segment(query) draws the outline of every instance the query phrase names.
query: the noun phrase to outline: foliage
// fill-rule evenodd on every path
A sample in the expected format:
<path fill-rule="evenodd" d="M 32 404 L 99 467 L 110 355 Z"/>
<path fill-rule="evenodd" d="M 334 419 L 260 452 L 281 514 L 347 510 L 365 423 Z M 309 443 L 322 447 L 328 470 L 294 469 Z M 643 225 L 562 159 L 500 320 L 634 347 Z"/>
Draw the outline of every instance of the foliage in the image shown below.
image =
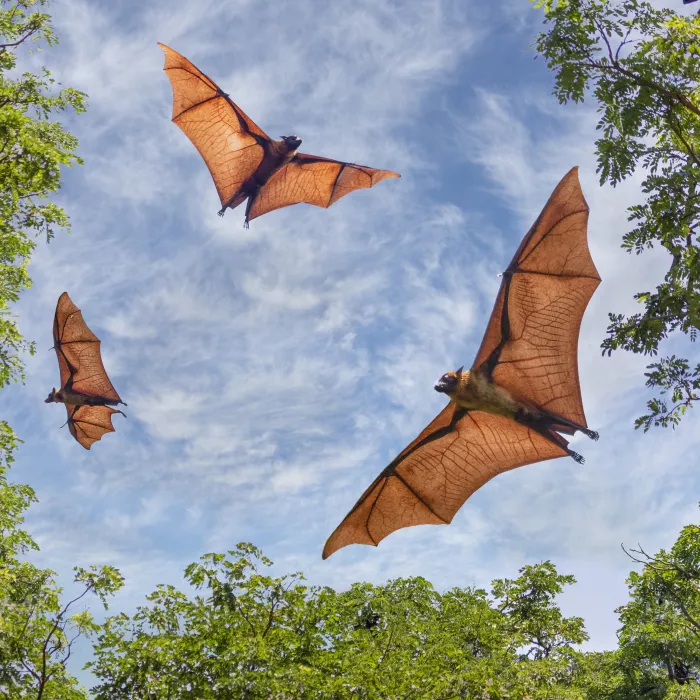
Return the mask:
<path fill-rule="evenodd" d="M 17 74 L 17 49 L 41 41 L 50 46 L 57 42 L 49 16 L 41 11 L 47 0 L 0 0 L 0 389 L 12 381 L 24 380 L 21 352 L 34 352 L 34 345 L 24 340 L 9 307 L 31 283 L 27 268 L 35 244 L 34 236 L 41 233 L 50 239 L 56 228 L 68 228 L 69 222 L 65 211 L 47 199 L 60 188 L 60 167 L 82 162 L 75 154 L 77 140 L 58 123 L 50 120 L 51 115 L 68 110 L 84 112 L 85 94 L 70 88 L 53 91 L 54 81 L 46 67 L 39 74 L 26 73 Z"/>
<path fill-rule="evenodd" d="M 307 586 L 301 573 L 274 577 L 264 570 L 273 565 L 256 547 L 244 543 L 225 554 L 208 554 L 185 570 L 185 581 L 198 591 L 192 596 L 171 586 L 160 586 L 132 617 L 122 614 L 108 619 L 98 638 L 91 667 L 100 682 L 93 690 L 95 699 L 237 697 L 251 699 L 433 698 L 625 700 L 700 699 L 700 525 L 686 526 L 671 549 L 650 557 L 640 548 L 628 554 L 644 568 L 629 575 L 630 602 L 616 610 L 620 617 L 619 648 L 613 651 L 586 653 L 574 648 L 587 639 L 582 618 L 562 616 L 555 599 L 575 579 L 558 573 L 550 561 L 521 568 L 517 578 L 493 580 L 490 595 L 478 588 L 455 588 L 440 594 L 422 577 L 398 579 L 381 586 L 358 582 L 342 593 L 327 587 Z"/>
<path fill-rule="evenodd" d="M 53 114 L 69 109 L 80 113 L 84 108 L 84 94 L 69 88 L 53 93 L 54 80 L 45 68 L 39 75 L 28 73 L 18 74 L 16 50 L 29 42 L 43 41 L 50 46 L 57 41 L 48 15 L 40 11 L 47 0 L 0 1 L 0 388 L 23 378 L 22 351 L 34 352 L 33 344 L 25 342 L 8 307 L 30 283 L 27 269 L 36 233 L 51 238 L 55 229 L 69 227 L 65 211 L 47 200 L 60 186 L 60 167 L 81 161 L 74 154 L 78 141 L 59 124 L 49 120 Z M 112 567 L 75 568 L 74 584 L 80 592 L 64 605 L 52 571 L 37 568 L 23 557 L 38 546 L 23 528 L 23 513 L 36 498 L 30 486 L 8 483 L 7 476 L 20 441 L 6 421 L 0 421 L 0 697 L 9 699 L 30 697 L 50 699 L 86 698 L 86 694 L 65 668 L 75 641 L 81 634 L 93 634 L 98 627 L 87 610 L 76 610 L 76 603 L 89 593 L 96 595 L 106 607 L 106 598 L 122 585 L 121 575 Z"/>
<path fill-rule="evenodd" d="M 616 610 L 620 616 L 619 648 L 613 651 L 585 653 L 575 648 L 587 639 L 582 618 L 562 616 L 555 599 L 575 578 L 558 574 L 551 561 L 521 568 L 517 578 L 494 580 L 490 596 L 482 589 L 456 588 L 439 594 L 423 577 L 398 579 L 381 586 L 358 582 L 342 593 L 326 587 L 307 586 L 301 574 L 273 577 L 263 571 L 273 565 L 255 546 L 243 543 L 226 554 L 208 554 L 185 570 L 185 580 L 200 592 L 190 596 L 172 586 L 160 586 L 132 617 L 122 614 L 108 619 L 98 638 L 91 668 L 101 682 L 93 689 L 97 700 L 109 698 L 298 698 L 488 698 L 607 700 L 681 700 L 700 697 L 700 525 L 686 526 L 671 549 L 650 557 L 640 548 L 629 555 L 644 568 L 629 575 L 630 602 Z"/>
<path fill-rule="evenodd" d="M 461 587 L 440 594 L 422 577 L 393 580 L 382 586 L 357 582 L 346 592 L 306 585 L 301 574 L 273 577 L 260 570 L 272 564 L 254 546 L 243 543 L 226 554 L 208 554 L 185 570 L 186 582 L 207 594 L 190 596 L 171 586 L 160 586 L 132 617 L 122 614 L 109 619 L 99 638 L 91 668 L 101 682 L 93 690 L 96 698 L 366 698 L 581 698 L 575 687 L 579 656 L 572 646 L 587 638 L 580 618 L 563 618 L 553 599 L 574 578 L 558 575 L 551 562 L 523 568 L 518 579 L 494 581 L 492 599 L 482 590 Z"/>
<path fill-rule="evenodd" d="M 669 552 L 662 550 L 655 556 L 648 555 L 641 547 L 630 552 L 631 558 L 644 565 L 641 573 L 633 572 L 629 576 L 630 602 L 618 610 L 623 627 L 620 636 L 620 653 L 627 661 L 627 667 L 637 679 L 637 684 L 648 688 L 649 697 L 665 697 L 664 692 L 669 685 L 696 686 L 700 667 L 700 526 L 690 525 L 685 527 Z"/>
<path fill-rule="evenodd" d="M 52 571 L 39 569 L 26 562 L 1 560 L 0 566 L 0 696 L 7 698 L 87 698 L 86 694 L 66 668 L 75 640 L 81 635 L 94 633 L 99 629 L 88 610 L 75 611 L 75 604 L 88 593 L 94 593 L 107 608 L 106 598 L 121 587 L 122 579 L 117 570 L 109 566 L 87 569 L 76 568 L 74 582 L 82 587 L 82 591 L 66 604 L 61 603 L 62 589 L 57 586 Z"/>
<path fill-rule="evenodd" d="M 10 699 L 32 697 L 39 698 L 87 698 L 75 679 L 65 669 L 75 640 L 82 634 L 94 634 L 98 627 L 87 610 L 75 611 L 75 604 L 89 593 L 96 595 L 107 608 L 106 598 L 121 587 L 123 581 L 118 571 L 112 567 L 75 568 L 74 582 L 83 590 L 65 605 L 61 603 L 62 589 L 57 586 L 52 570 L 36 568 L 22 556 L 38 548 L 31 536 L 22 528 L 24 511 L 36 500 L 32 487 L 7 482 L 7 471 L 12 462 L 16 439 L 7 424 L 0 422 L 0 442 L 6 447 L 0 467 L 0 697 Z"/>
<path fill-rule="evenodd" d="M 658 245 L 669 253 L 669 270 L 653 291 L 642 291 L 634 296 L 644 310 L 629 317 L 611 312 L 608 336 L 601 345 L 605 354 L 617 349 L 655 356 L 661 343 L 677 330 L 694 342 L 700 323 L 700 248 L 697 243 L 700 217 L 700 17 L 682 17 L 667 9 L 655 10 L 649 2 L 637 0 L 536 0 L 535 7 L 543 7 L 548 31 L 538 36 L 534 47 L 555 73 L 555 94 L 561 103 L 581 101 L 590 90 L 598 105 L 600 138 L 595 142 L 601 183 L 617 184 L 640 168 L 646 173 L 642 186 L 646 202 L 630 207 L 628 220 L 636 226 L 623 237 L 623 249 L 639 254 Z M 661 397 L 648 401 L 648 413 L 636 420 L 636 427 L 675 426 L 687 409 L 700 399 L 700 363 L 692 370 L 690 361 L 672 356 L 648 366 L 647 386 L 660 388 Z"/>

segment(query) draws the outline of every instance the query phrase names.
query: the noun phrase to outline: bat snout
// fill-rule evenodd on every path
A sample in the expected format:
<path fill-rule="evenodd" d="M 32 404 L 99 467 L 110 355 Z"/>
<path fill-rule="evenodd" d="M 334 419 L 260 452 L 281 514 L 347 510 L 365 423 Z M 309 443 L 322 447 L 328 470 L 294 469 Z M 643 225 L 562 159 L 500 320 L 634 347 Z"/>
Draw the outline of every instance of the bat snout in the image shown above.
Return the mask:
<path fill-rule="evenodd" d="M 434 387 L 435 391 L 447 394 L 454 392 L 459 382 L 456 376 L 452 373 L 447 373 L 438 380 Z"/>
<path fill-rule="evenodd" d="M 295 134 L 290 136 L 281 136 L 287 146 L 291 150 L 296 150 L 301 145 L 302 141 Z"/>

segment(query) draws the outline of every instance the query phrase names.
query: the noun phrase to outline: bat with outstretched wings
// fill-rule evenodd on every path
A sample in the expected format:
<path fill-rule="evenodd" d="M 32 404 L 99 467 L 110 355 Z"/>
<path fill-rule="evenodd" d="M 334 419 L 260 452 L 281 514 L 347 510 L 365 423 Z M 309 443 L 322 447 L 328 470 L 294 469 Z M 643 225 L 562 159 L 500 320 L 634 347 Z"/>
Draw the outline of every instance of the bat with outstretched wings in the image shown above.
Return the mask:
<path fill-rule="evenodd" d="M 271 211 L 302 202 L 326 208 L 353 190 L 372 187 L 383 179 L 401 177 L 398 173 L 297 152 L 302 140 L 295 136 L 282 136 L 279 141 L 270 138 L 209 78 L 184 57 L 169 47 L 158 43 L 165 54 L 165 70 L 172 86 L 173 96 L 172 120 L 187 136 L 203 158 L 213 178 L 222 206 L 219 215 L 223 215 L 227 208 L 233 209 L 247 200 L 244 223 Z"/>
<path fill-rule="evenodd" d="M 588 207 L 579 184 L 577 168 L 573 168 L 560 182 L 503 274 L 501 286 L 481 345 L 471 369 L 445 373 L 434 388 L 449 397 L 450 403 L 377 477 L 326 542 L 323 559 L 349 544 L 375 545 L 397 529 L 422 524 L 449 524 L 469 496 L 497 475 L 524 465 L 569 455 L 581 464 L 584 458 L 569 448 L 567 440 L 559 433 L 574 434 L 577 430 L 596 440 L 599 435 L 588 429 L 582 403 L 577 362 L 579 329 L 585 309 L 600 280 L 588 248 L 587 235 Z"/>
<path fill-rule="evenodd" d="M 89 450 L 92 444 L 100 439 L 105 433 L 114 431 L 110 416 L 115 413 L 126 415 L 110 406 L 125 405 L 110 382 L 103 365 L 100 352 L 100 341 L 88 327 L 79 308 L 73 302 L 65 291 L 59 298 L 55 314 L 53 327 L 54 347 L 57 355 L 60 373 L 60 390 L 53 388 L 45 402 L 65 403 L 68 417 L 67 422 L 70 432 L 80 445 Z"/>

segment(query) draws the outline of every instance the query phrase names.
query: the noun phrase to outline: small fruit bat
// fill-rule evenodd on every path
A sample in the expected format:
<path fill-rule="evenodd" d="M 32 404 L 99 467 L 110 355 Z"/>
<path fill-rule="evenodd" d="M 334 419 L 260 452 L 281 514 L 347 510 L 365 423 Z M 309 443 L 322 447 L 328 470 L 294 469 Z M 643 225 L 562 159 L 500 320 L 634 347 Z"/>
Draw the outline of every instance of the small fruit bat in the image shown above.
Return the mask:
<path fill-rule="evenodd" d="M 89 450 L 92 444 L 100 439 L 105 433 L 114 431 L 110 416 L 115 413 L 126 414 L 111 407 L 121 404 L 125 405 L 113 387 L 103 366 L 100 351 L 100 341 L 88 327 L 79 308 L 73 302 L 65 291 L 59 298 L 55 314 L 53 327 L 54 347 L 57 355 L 60 373 L 60 391 L 53 388 L 45 402 L 66 404 L 69 431 L 81 446 Z"/>
<path fill-rule="evenodd" d="M 587 428 L 578 378 L 577 349 L 580 324 L 588 302 L 601 281 L 587 245 L 588 208 L 578 181 L 577 167 L 572 169 L 560 182 L 506 269 L 485 335 L 471 369 L 445 373 L 433 388 L 450 399 L 450 403 L 378 476 L 326 542 L 323 559 L 349 544 L 375 545 L 397 529 L 422 524 L 449 524 L 468 497 L 496 475 L 524 465 L 568 455 L 581 464 L 584 458 L 569 448 L 561 433 L 572 435 L 579 430 L 596 441 L 599 435 Z"/>
<path fill-rule="evenodd" d="M 165 67 L 173 92 L 172 120 L 187 136 L 203 158 L 213 178 L 222 206 L 218 214 L 223 216 L 227 208 L 234 209 L 246 200 L 245 227 L 253 219 L 271 211 L 302 202 L 326 208 L 353 190 L 371 187 L 384 179 L 401 177 L 398 173 L 301 153 L 296 151 L 302 142 L 297 136 L 282 136 L 279 142 L 270 138 L 209 78 L 184 57 L 169 47 L 158 43 L 165 54 Z"/>

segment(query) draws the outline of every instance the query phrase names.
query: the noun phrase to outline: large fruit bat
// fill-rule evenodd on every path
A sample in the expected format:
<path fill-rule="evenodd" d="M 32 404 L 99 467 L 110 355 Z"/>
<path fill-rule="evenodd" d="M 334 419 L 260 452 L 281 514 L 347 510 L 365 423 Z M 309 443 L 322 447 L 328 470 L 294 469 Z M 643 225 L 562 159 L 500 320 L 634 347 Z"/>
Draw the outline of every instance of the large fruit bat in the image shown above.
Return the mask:
<path fill-rule="evenodd" d="M 372 187 L 383 179 L 401 177 L 398 173 L 297 152 L 302 141 L 296 136 L 282 136 L 280 141 L 271 139 L 212 80 L 176 51 L 159 43 L 165 54 L 165 69 L 173 90 L 172 120 L 187 136 L 202 156 L 213 178 L 222 206 L 219 215 L 223 216 L 227 208 L 234 209 L 246 200 L 245 223 L 268 212 L 302 202 L 326 208 L 353 190 Z"/>
<path fill-rule="evenodd" d="M 583 408 L 578 375 L 577 350 L 580 325 L 586 307 L 600 280 L 587 244 L 588 209 L 574 168 L 561 180 L 507 268 L 484 337 L 471 370 L 445 373 L 434 387 L 451 400 L 438 416 L 381 472 L 326 542 L 323 558 L 352 543 L 375 545 L 397 529 L 422 524 L 449 524 L 468 497 L 496 475 L 521 466 L 568 455 L 581 464 L 584 458 L 572 450 L 561 433 L 572 435 L 578 430 L 594 440 L 599 435 L 588 429 Z"/>
<path fill-rule="evenodd" d="M 89 450 L 92 444 L 100 439 L 105 433 L 115 431 L 111 421 L 111 414 L 124 412 L 110 407 L 124 403 L 110 382 L 103 365 L 100 352 L 101 342 L 89 328 L 83 319 L 80 309 L 73 302 L 65 291 L 58 299 L 53 325 L 54 348 L 57 355 L 60 373 L 60 391 L 53 388 L 45 402 L 65 403 L 68 417 L 67 422 L 70 432 L 80 445 Z"/>

